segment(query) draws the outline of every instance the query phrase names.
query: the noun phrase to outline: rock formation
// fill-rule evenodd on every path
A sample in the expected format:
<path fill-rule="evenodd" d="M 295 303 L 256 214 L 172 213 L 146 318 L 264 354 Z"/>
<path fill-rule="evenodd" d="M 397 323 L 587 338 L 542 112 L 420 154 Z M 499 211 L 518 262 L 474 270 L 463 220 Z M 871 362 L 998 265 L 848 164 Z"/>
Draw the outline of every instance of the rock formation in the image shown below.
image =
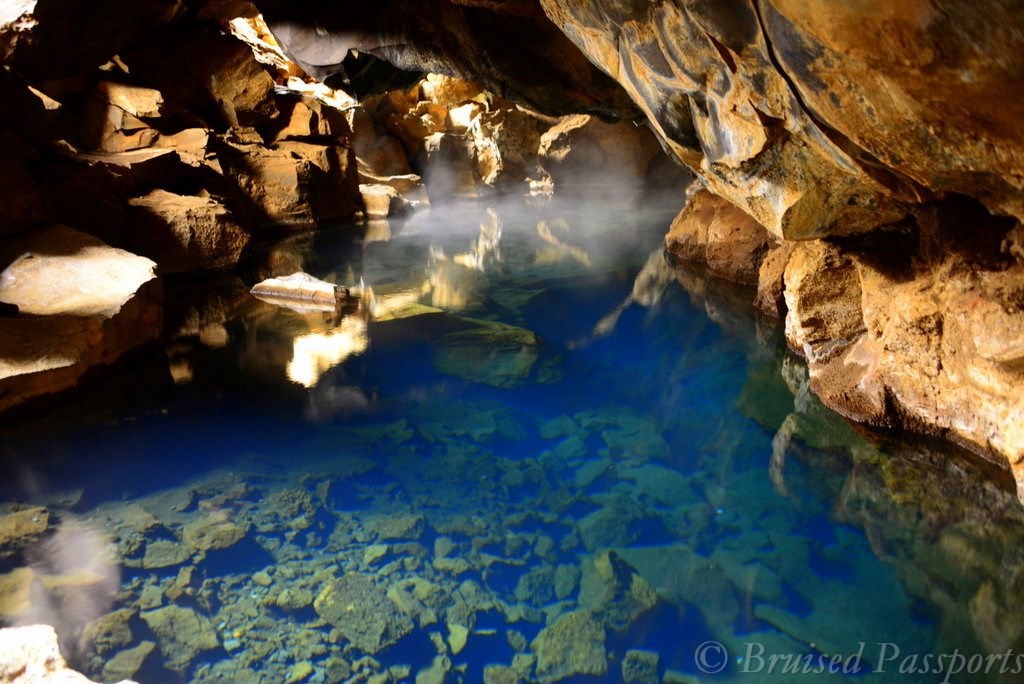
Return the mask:
<path fill-rule="evenodd" d="M 0 235 L 9 236 L 57 221 L 154 260 L 163 273 L 231 268 L 245 257 L 252 237 L 359 214 L 378 220 L 442 196 L 569 187 L 573 168 L 595 168 L 604 180 L 623 167 L 650 184 L 655 142 L 698 175 L 704 188 L 678 218 L 668 245 L 681 258 L 704 260 L 715 275 L 758 284 L 757 307 L 785 320 L 788 343 L 809 360 L 813 387 L 830 407 L 861 421 L 940 433 L 1011 465 L 1024 492 L 1022 282 L 1024 197 L 1024 100 L 1012 86 L 1024 80 L 1024 8 L 1008 0 L 871 2 L 748 0 L 673 2 L 666 0 L 394 0 L 355 7 L 324 0 L 180 3 L 167 0 L 124 3 L 98 14 L 88 2 L 14 4 L 0 13 L 0 90 L 8 104 L 0 117 Z M 386 223 L 367 226 L 368 236 L 389 234 Z M 303 70 L 327 86 L 296 78 Z M 347 90 L 359 103 L 325 86 Z"/>

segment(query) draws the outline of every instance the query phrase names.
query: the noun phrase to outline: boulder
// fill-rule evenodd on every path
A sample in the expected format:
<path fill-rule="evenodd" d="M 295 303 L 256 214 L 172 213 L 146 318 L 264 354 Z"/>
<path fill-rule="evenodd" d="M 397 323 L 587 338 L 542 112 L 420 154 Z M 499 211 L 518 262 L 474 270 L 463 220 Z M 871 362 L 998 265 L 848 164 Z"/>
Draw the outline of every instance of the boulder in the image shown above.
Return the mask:
<path fill-rule="evenodd" d="M 763 227 L 755 220 L 729 201 L 705 190 L 701 190 L 692 196 L 674 220 L 665 238 L 665 247 L 677 258 L 706 264 L 712 274 L 731 281 L 748 284 L 757 283 L 761 264 L 773 241 Z"/>
<path fill-rule="evenodd" d="M 216 158 L 224 174 L 234 182 L 255 209 L 254 224 L 264 228 L 310 227 L 323 220 L 351 217 L 356 212 L 358 192 L 356 168 L 350 149 L 335 142 L 324 144 L 287 140 L 268 147 L 251 139 L 230 143 L 217 149 Z"/>
<path fill-rule="evenodd" d="M 602 677 L 606 674 L 608 665 L 605 647 L 605 630 L 589 611 L 578 610 L 563 615 L 553 624 L 543 629 L 531 644 L 531 649 L 536 656 L 536 674 L 541 682 L 553 682 L 577 675 Z"/>
<path fill-rule="evenodd" d="M 345 288 L 323 281 L 303 272 L 266 279 L 253 286 L 250 291 L 252 295 L 266 302 L 293 307 L 297 305 L 306 308 L 333 310 L 338 307 L 339 303 L 349 297 L 349 291 Z"/>
<path fill-rule="evenodd" d="M 205 270 L 222 270 L 238 264 L 250 240 L 250 235 L 238 222 L 233 213 L 218 200 L 208 196 L 180 195 L 158 188 L 144 196 L 129 199 L 129 220 L 133 223 L 128 239 L 133 249 L 155 260 L 163 273 L 178 273 Z"/>
<path fill-rule="evenodd" d="M 339 579 L 329 582 L 314 601 L 314 609 L 320 617 L 338 629 L 354 646 L 367 654 L 372 655 L 393 644 L 413 630 L 413 624 L 410 618 L 399 610 L 383 590 L 376 585 L 369 574 L 349 573 Z"/>
<path fill-rule="evenodd" d="M 193 609 L 174 605 L 140 613 L 141 618 L 156 636 L 159 647 L 169 669 L 178 672 L 186 671 L 195 657 L 201 653 L 216 648 L 220 645 L 215 629 L 210 621 L 196 613 Z"/>
<path fill-rule="evenodd" d="M 35 397 L 73 387 L 88 369 L 113 363 L 125 353 L 159 337 L 162 322 L 160 289 L 151 260 L 109 246 L 96 239 L 64 226 L 52 225 L 23 237 L 0 243 L 0 262 L 7 265 L 0 274 L 0 301 L 18 306 L 21 314 L 0 326 L 0 411 Z"/>

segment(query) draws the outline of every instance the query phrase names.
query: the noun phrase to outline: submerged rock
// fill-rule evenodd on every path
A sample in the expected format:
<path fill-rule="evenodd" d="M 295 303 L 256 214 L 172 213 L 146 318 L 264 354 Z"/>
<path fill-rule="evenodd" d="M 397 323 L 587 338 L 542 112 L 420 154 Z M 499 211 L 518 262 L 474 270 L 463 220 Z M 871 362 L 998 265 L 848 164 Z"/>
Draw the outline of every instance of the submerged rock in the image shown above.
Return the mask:
<path fill-rule="evenodd" d="M 165 607 L 140 613 L 141 618 L 156 636 L 161 652 L 166 659 L 168 668 L 178 672 L 185 672 L 198 654 L 218 647 L 220 644 L 213 626 L 207 618 L 201 616 L 192 609 L 175 605 L 170 605 Z"/>
<path fill-rule="evenodd" d="M 35 541 L 49 528 L 49 513 L 47 509 L 42 507 L 30 507 L 0 515 L 0 557 L 9 556 Z"/>
<path fill-rule="evenodd" d="M 464 329 L 449 333 L 441 339 L 434 355 L 433 362 L 438 371 L 464 379 L 503 388 L 519 386 L 527 381 L 539 356 L 539 341 L 534 333 L 526 329 L 498 322 L 475 319 L 460 319 L 466 324 Z"/>
<path fill-rule="evenodd" d="M 393 644 L 414 630 L 411 618 L 400 611 L 383 590 L 376 585 L 369 574 L 351 573 L 329 583 L 316 598 L 313 605 L 318 615 L 339 630 L 355 647 L 372 656 Z"/>
<path fill-rule="evenodd" d="M 536 675 L 541 682 L 555 682 L 576 675 L 605 676 L 608 667 L 605 646 L 605 630 L 589 611 L 579 610 L 564 614 L 552 625 L 543 629 L 530 645 L 536 657 Z"/>

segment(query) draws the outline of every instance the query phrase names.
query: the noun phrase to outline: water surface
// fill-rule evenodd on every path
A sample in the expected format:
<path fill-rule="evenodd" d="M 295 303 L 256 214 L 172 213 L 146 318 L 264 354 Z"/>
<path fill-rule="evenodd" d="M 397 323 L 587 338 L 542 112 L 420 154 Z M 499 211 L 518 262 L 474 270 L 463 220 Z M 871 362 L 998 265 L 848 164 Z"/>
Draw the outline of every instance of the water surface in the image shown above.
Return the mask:
<path fill-rule="evenodd" d="M 456 682 L 568 681 L 572 682 L 1017 681 L 1024 629 L 1021 514 L 1006 476 L 951 448 L 887 436 L 868 442 L 812 399 L 800 360 L 785 355 L 775 324 L 754 319 L 748 294 L 666 263 L 659 245 L 674 208 L 591 202 L 575 205 L 461 206 L 371 227 L 362 241 L 341 229 L 270 245 L 249 272 L 208 282 L 169 282 L 168 343 L 31 422 L 4 428 L 1 498 L 8 512 L 30 504 L 46 506 L 51 529 L 33 546 L 4 548 L 0 606 L 8 622 L 47 621 L 57 626 L 73 664 L 105 682 L 130 675 L 142 682 Z M 246 291 L 257 278 L 301 269 L 350 288 L 362 297 L 355 310 L 295 312 L 255 300 Z"/>

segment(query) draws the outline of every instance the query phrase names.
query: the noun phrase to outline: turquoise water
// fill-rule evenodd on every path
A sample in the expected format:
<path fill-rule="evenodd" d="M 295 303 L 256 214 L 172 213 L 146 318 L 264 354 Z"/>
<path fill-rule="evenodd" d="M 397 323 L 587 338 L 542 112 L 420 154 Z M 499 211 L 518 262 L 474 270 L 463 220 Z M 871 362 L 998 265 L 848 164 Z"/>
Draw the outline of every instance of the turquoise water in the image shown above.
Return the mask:
<path fill-rule="evenodd" d="M 810 397 L 802 364 L 784 352 L 775 323 L 755 320 L 746 293 L 666 263 L 659 242 L 675 208 L 590 202 L 579 206 L 461 206 L 372 227 L 363 241 L 340 229 L 268 246 L 240 277 L 169 283 L 168 342 L 35 420 L 3 428 L 2 512 L 43 505 L 50 527 L 39 539 L 1 547 L 0 610 L 8 623 L 47 621 L 57 626 L 71 662 L 97 680 L 154 682 L 500 682 L 1019 681 L 1024 629 L 1021 510 L 1006 476 L 951 448 L 885 435 L 867 441 Z M 246 294 L 257 278 L 301 269 L 353 289 L 361 303 L 348 312 L 291 312 Z"/>

